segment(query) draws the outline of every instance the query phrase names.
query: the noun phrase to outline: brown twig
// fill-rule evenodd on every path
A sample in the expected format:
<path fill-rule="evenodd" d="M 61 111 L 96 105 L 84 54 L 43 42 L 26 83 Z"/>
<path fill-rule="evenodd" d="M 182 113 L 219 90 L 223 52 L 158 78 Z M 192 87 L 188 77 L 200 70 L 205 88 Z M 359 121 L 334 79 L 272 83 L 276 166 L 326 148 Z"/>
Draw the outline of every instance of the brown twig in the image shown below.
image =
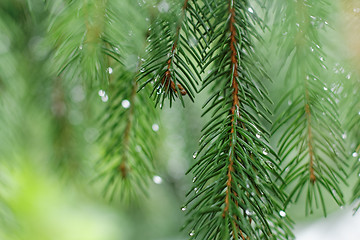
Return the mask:
<path fill-rule="evenodd" d="M 130 138 L 130 134 L 133 122 L 134 114 L 134 102 L 137 89 L 137 84 L 135 78 L 133 81 L 133 85 L 132 90 L 129 101 L 130 101 L 130 107 L 126 125 L 125 130 L 123 137 L 123 142 L 121 143 L 124 150 L 122 155 L 121 162 L 118 168 L 118 169 L 121 174 L 122 178 L 126 178 L 128 174 L 129 170 L 129 168 L 127 165 L 127 160 L 128 156 L 127 155 L 129 146 Z"/>
<path fill-rule="evenodd" d="M 235 133 L 234 132 L 235 126 L 234 122 L 235 120 L 235 109 L 239 106 L 238 91 L 238 84 L 236 79 L 238 75 L 237 50 L 236 52 L 235 45 L 237 44 L 236 39 L 236 29 L 234 25 L 235 23 L 235 9 L 231 5 L 231 0 L 229 0 L 230 22 L 230 39 L 231 61 L 231 68 L 234 72 L 232 76 L 232 86 L 233 90 L 232 97 L 233 99 L 231 111 L 232 116 L 231 123 L 231 134 Z M 225 207 L 222 215 L 224 218 L 229 209 L 229 204 L 230 192 L 232 192 L 231 183 L 232 185 L 232 174 L 234 170 L 233 166 L 234 162 L 231 155 L 229 158 L 229 163 L 227 177 L 228 178 L 226 183 L 227 189 L 226 188 Z"/>
<path fill-rule="evenodd" d="M 182 85 L 178 83 L 176 89 L 176 86 L 172 78 L 170 70 L 172 63 L 175 51 L 178 44 L 178 42 L 182 25 L 182 22 L 185 16 L 185 11 L 187 7 L 188 3 L 188 0 L 185 0 L 182 9 L 182 18 L 177 27 L 174 43 L 173 43 L 170 57 L 168 61 L 167 62 L 167 69 L 161 81 L 161 83 L 165 88 L 165 90 L 167 90 L 170 83 L 170 88 L 175 92 L 177 92 L 177 87 L 179 90 L 181 95 L 186 95 L 187 93 L 186 91 Z"/>

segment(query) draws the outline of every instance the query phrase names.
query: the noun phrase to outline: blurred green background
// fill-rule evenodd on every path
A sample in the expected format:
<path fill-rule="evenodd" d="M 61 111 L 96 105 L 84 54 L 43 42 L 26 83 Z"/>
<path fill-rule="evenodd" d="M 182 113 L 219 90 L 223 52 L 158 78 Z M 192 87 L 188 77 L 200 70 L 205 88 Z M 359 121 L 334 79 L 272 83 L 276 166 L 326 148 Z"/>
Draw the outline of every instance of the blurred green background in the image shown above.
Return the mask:
<path fill-rule="evenodd" d="M 37 0 L 0 0 L 0 239 L 19 240 L 45 239 L 68 240 L 136 240 L 140 239 L 167 240 L 187 239 L 188 233 L 179 231 L 185 220 L 185 212 L 181 211 L 182 205 L 185 201 L 185 194 L 191 186 L 192 176 L 184 174 L 193 162 L 193 155 L 197 148 L 201 129 L 207 119 L 201 118 L 202 106 L 207 96 L 206 92 L 201 93 L 194 103 L 186 100 L 186 108 L 182 107 L 178 101 L 172 109 L 165 107 L 161 112 L 161 121 L 159 125 L 157 148 L 155 154 L 156 176 L 149 189 L 149 197 L 141 196 L 130 202 L 109 201 L 103 197 L 102 184 L 93 180 L 96 175 L 96 163 L 100 157 L 101 145 L 96 141 L 101 129 L 96 119 L 105 106 L 97 94 L 101 86 L 95 85 L 89 88 L 83 83 L 88 81 L 75 75 L 66 79 L 65 84 L 61 84 L 56 74 L 58 66 L 52 59 L 54 48 L 49 29 L 55 18 L 70 1 L 62 0 L 47 1 Z M 145 54 L 144 37 L 149 26 L 149 20 L 169 5 L 164 1 L 126 1 L 119 0 L 124 14 L 136 13 L 131 22 L 119 25 L 119 32 L 132 33 L 123 43 L 126 49 L 129 43 L 134 43 L 127 49 L 129 53 L 126 61 L 132 64 L 131 54 Z M 266 45 L 259 45 L 268 59 L 272 59 L 267 67 L 271 76 L 275 82 L 269 86 L 272 96 L 277 96 L 284 91 L 284 85 L 276 81 L 279 77 L 275 51 L 272 51 L 270 34 L 265 33 Z M 349 45 L 354 49 L 353 40 L 348 44 L 340 36 L 338 31 L 328 33 L 327 38 L 333 39 L 329 50 L 336 46 L 337 51 L 329 51 L 329 55 L 346 60 L 360 56 L 356 51 L 347 51 Z M 298 223 L 305 225 L 321 216 L 320 211 L 311 216 L 304 216 L 304 206 L 298 205 L 289 207 L 288 214 Z M 340 66 L 338 62 L 329 60 L 328 65 L 330 69 L 340 70 L 339 79 L 347 79 L 351 66 Z M 353 6 L 334 18 L 343 20 L 342 14 L 349 16 Z M 338 209 L 330 199 L 329 206 L 330 213 Z M 358 175 L 353 175 L 349 182 L 351 187 Z M 344 190 L 350 198 L 351 188 Z M 343 23 L 338 22 L 335 28 L 340 29 Z M 356 72 L 352 72 L 352 79 L 356 78 Z M 350 33 L 350 39 L 358 37 Z M 354 21 L 360 19 L 355 14 Z M 354 218 L 348 221 L 359 221 Z M 358 4 L 349 1 L 348 4 Z"/>

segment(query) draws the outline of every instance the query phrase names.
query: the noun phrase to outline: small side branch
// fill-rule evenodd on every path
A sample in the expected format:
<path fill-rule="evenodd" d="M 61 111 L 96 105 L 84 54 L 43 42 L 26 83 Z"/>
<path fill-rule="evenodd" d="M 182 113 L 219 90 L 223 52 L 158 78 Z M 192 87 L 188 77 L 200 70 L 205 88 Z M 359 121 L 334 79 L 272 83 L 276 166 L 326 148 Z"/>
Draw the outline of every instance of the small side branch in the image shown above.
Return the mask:
<path fill-rule="evenodd" d="M 127 161 L 129 148 L 130 136 L 133 123 L 134 115 L 134 102 L 137 89 L 137 84 L 135 79 L 133 82 L 132 90 L 129 101 L 131 103 L 128 115 L 127 124 L 126 122 L 125 131 L 123 137 L 123 141 L 122 143 L 124 150 L 122 154 L 121 162 L 118 168 L 118 169 L 121 174 L 122 178 L 126 178 L 128 174 L 129 170 L 127 165 Z"/>
<path fill-rule="evenodd" d="M 307 88 L 305 90 L 305 97 L 306 101 L 305 108 L 305 112 L 307 121 L 307 125 L 308 143 L 308 148 L 310 159 L 309 165 L 310 177 L 310 181 L 313 185 L 315 183 L 316 179 L 316 177 L 314 171 L 314 160 L 313 143 L 313 139 L 311 125 L 311 113 L 309 103 L 309 92 Z"/>
<path fill-rule="evenodd" d="M 172 78 L 172 74 L 171 74 L 170 70 L 173 60 L 175 51 L 177 47 L 183 20 L 185 16 L 185 12 L 187 8 L 188 2 L 188 0 L 185 0 L 182 9 L 182 18 L 177 27 L 175 38 L 174 42 L 172 46 L 170 57 L 167 63 L 167 69 L 161 81 L 161 83 L 167 90 L 169 87 L 175 92 L 177 92 L 177 89 L 178 88 L 180 92 L 181 95 L 186 95 L 187 93 L 186 91 L 181 84 L 177 84 L 177 88 Z"/>

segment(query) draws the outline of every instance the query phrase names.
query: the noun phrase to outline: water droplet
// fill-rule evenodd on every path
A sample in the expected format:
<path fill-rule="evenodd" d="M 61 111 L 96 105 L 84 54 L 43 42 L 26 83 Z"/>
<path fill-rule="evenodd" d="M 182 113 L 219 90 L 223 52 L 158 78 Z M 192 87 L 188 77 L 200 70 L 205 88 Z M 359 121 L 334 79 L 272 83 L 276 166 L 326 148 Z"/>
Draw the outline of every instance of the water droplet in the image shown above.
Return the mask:
<path fill-rule="evenodd" d="M 184 206 L 180 209 L 183 211 L 184 211 L 188 208 L 185 206 Z"/>
<path fill-rule="evenodd" d="M 83 48 L 82 44 L 81 46 L 80 44 L 79 49 L 82 50 Z"/>
<path fill-rule="evenodd" d="M 109 99 L 108 95 L 105 94 L 105 95 L 101 97 L 101 99 L 103 102 L 107 102 Z"/>
<path fill-rule="evenodd" d="M 250 13 L 254 13 L 253 9 L 250 7 L 249 6 L 248 10 Z"/>
<path fill-rule="evenodd" d="M 262 153 L 265 155 L 268 155 L 267 149 L 264 148 Z"/>
<path fill-rule="evenodd" d="M 288 100 L 288 105 L 291 105 L 292 103 L 292 101 L 290 100 Z"/>
<path fill-rule="evenodd" d="M 129 108 L 131 104 L 130 101 L 129 101 L 126 99 L 122 101 L 121 104 L 123 108 L 128 109 Z"/>
<path fill-rule="evenodd" d="M 195 176 L 192 180 L 193 183 L 196 181 L 197 177 Z"/>
<path fill-rule="evenodd" d="M 141 72 L 145 72 L 145 68 L 141 68 L 140 71 Z"/>
<path fill-rule="evenodd" d="M 346 133 L 343 133 L 342 136 L 343 139 L 346 139 L 347 136 Z"/>
<path fill-rule="evenodd" d="M 311 46 L 310 48 L 311 52 L 314 52 L 314 50 Z"/>
<path fill-rule="evenodd" d="M 352 157 L 357 157 L 358 155 L 358 153 L 357 152 L 353 152 L 352 155 Z"/>
<path fill-rule="evenodd" d="M 285 32 L 281 35 L 285 36 L 289 33 L 287 32 Z"/>
<path fill-rule="evenodd" d="M 354 8 L 353 11 L 355 13 L 360 13 L 360 8 Z"/>
<path fill-rule="evenodd" d="M 105 96 L 105 94 L 106 94 L 104 90 L 99 90 L 98 95 L 101 97 Z"/>
<path fill-rule="evenodd" d="M 194 236 L 195 234 L 194 230 L 192 230 L 189 234 L 190 236 Z"/>
<path fill-rule="evenodd" d="M 143 6 L 145 3 L 145 1 L 144 0 L 140 1 L 138 0 L 138 4 L 139 6 Z"/>
<path fill-rule="evenodd" d="M 135 148 L 136 153 L 137 152 L 141 152 L 142 149 L 141 146 L 137 145 Z"/>
<path fill-rule="evenodd" d="M 162 182 L 162 178 L 159 176 L 155 175 L 154 177 L 153 175 L 153 182 L 156 184 L 161 184 Z"/>
<path fill-rule="evenodd" d="M 271 168 L 274 168 L 274 163 L 270 161 L 266 161 L 267 165 Z M 270 181 L 270 178 L 269 180 L 267 176 L 266 175 L 266 180 L 269 181 Z"/>
<path fill-rule="evenodd" d="M 253 213 L 247 209 L 246 209 L 245 213 L 247 214 L 245 215 L 252 215 Z"/>
<path fill-rule="evenodd" d="M 113 69 L 110 67 L 108 67 L 107 70 L 108 73 L 111 74 L 113 73 Z"/>
<path fill-rule="evenodd" d="M 159 131 L 159 125 L 155 123 L 155 124 L 152 125 L 152 130 L 156 132 Z"/>
<path fill-rule="evenodd" d="M 323 88 L 326 92 L 328 89 L 327 87 L 323 87 Z"/>
<path fill-rule="evenodd" d="M 197 194 L 198 192 L 199 191 L 197 187 L 195 187 L 194 190 Z"/>
<path fill-rule="evenodd" d="M 256 139 L 257 137 L 258 139 L 262 137 L 261 136 L 260 133 L 257 133 L 256 135 Z"/>
<path fill-rule="evenodd" d="M 280 213 L 279 214 L 281 217 L 285 217 L 286 216 L 286 212 L 282 210 L 278 212 Z"/>
<path fill-rule="evenodd" d="M 351 78 L 351 73 L 347 74 L 346 78 L 349 79 Z"/>
<path fill-rule="evenodd" d="M 321 60 L 319 61 L 324 61 L 324 58 L 322 57 L 318 58 Z"/>
<path fill-rule="evenodd" d="M 194 152 L 193 156 L 194 160 L 196 158 L 198 153 L 196 152 Z"/>

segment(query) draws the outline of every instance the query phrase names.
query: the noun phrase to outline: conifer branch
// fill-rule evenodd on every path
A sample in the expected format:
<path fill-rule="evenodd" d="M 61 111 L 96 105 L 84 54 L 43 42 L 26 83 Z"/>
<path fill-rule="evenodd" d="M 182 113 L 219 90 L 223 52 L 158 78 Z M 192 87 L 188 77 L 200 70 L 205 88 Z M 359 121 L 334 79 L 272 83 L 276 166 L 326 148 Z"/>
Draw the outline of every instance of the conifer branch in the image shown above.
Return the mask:
<path fill-rule="evenodd" d="M 291 187 L 287 203 L 293 200 L 297 201 L 306 185 L 308 189 L 306 197 L 306 212 L 313 212 L 313 204 L 320 201 L 325 216 L 327 211 L 324 202 L 323 189 L 340 205 L 344 204 L 343 194 L 339 186 L 340 183 L 345 183 L 346 175 L 345 168 L 347 167 L 345 149 L 343 143 L 341 126 L 339 120 L 335 94 L 329 89 L 322 79 L 327 68 L 325 64 L 325 57 L 322 50 L 321 30 L 319 26 L 328 26 L 328 1 L 322 0 L 317 2 L 301 0 L 294 2 L 279 3 L 276 15 L 280 19 L 275 23 L 282 26 L 286 37 L 281 39 L 281 43 L 288 47 L 284 49 L 285 60 L 290 63 L 289 67 L 283 69 L 286 73 L 286 83 L 289 90 L 278 103 L 277 110 L 287 104 L 283 113 L 279 115 L 273 127 L 273 132 L 283 131 L 279 144 L 279 155 L 282 159 L 284 167 L 284 188 L 288 189 L 293 182 L 298 182 Z M 284 32 L 279 33 L 284 36 Z M 292 13 L 295 8 L 296 12 Z"/>
<path fill-rule="evenodd" d="M 134 114 L 134 104 L 131 104 L 132 103 L 134 103 L 136 92 L 138 87 L 136 81 L 132 81 L 132 88 L 130 96 L 130 102 L 130 106 L 127 117 L 127 120 L 123 137 L 123 143 L 122 143 L 124 150 L 121 154 L 121 162 L 119 168 L 120 171 L 123 178 L 126 178 L 128 171 L 128 169 L 127 164 L 128 166 L 127 160 L 129 152 L 129 146 L 130 136 L 133 124 Z"/>
<path fill-rule="evenodd" d="M 355 173 L 358 178 L 360 177 L 360 170 L 359 172 L 360 166 L 360 143 L 352 154 L 353 157 L 355 157 L 355 163 L 353 168 Z M 355 209 L 357 212 L 360 208 L 360 179 L 358 179 L 353 190 L 353 194 L 352 201 L 357 201 L 358 203 L 357 207 Z"/>
<path fill-rule="evenodd" d="M 175 9 L 178 5 L 174 3 L 174 7 L 170 9 L 168 19 L 164 21 L 164 16 L 161 14 L 151 27 L 149 39 L 149 45 L 147 49 L 148 55 L 146 60 L 142 66 L 139 81 L 143 82 L 139 89 L 151 82 L 154 84 L 152 94 L 157 105 L 163 106 L 166 98 L 170 99 L 170 107 L 175 98 L 179 97 L 184 106 L 183 96 L 188 95 L 191 100 L 193 100 L 196 89 L 200 76 L 197 68 L 201 65 L 201 59 L 200 55 L 202 50 L 197 47 L 203 41 L 204 23 L 201 23 L 200 17 L 195 9 L 201 9 L 197 0 L 185 0 L 182 5 L 179 19 Z M 171 29 L 176 28 L 175 32 Z"/>
<path fill-rule="evenodd" d="M 345 117 L 344 122 L 345 127 L 346 125 L 345 137 L 348 138 L 348 142 L 350 146 L 350 155 L 354 162 L 351 169 L 350 174 L 354 174 L 358 180 L 357 180 L 353 189 L 352 201 L 355 202 L 359 202 L 359 203 L 355 210 L 358 211 L 360 207 L 360 136 L 360 99 L 359 95 L 360 89 L 360 82 L 358 76 L 359 76 L 357 72 L 352 78 L 348 74 L 342 87 L 346 90 L 343 90 L 342 108 L 344 109 L 342 112 Z"/>
<path fill-rule="evenodd" d="M 118 3 L 118 0 L 111 0 L 101 1 L 91 0 L 89 1 L 73 1 L 65 5 L 62 9 L 55 12 L 52 17 L 54 19 L 49 27 L 49 41 L 55 48 L 53 59 L 53 64 L 58 66 L 57 75 L 62 74 L 64 79 L 73 79 L 74 77 L 82 79 L 89 86 L 106 86 L 107 82 L 107 56 L 111 57 L 116 61 L 121 63 L 120 53 L 121 49 L 119 42 L 124 38 L 123 34 L 118 31 L 115 26 L 119 27 L 124 20 L 118 17 L 122 15 L 111 8 Z M 127 6 L 125 1 L 121 5 Z"/>
<path fill-rule="evenodd" d="M 312 127 L 311 120 L 311 113 L 309 103 L 310 102 L 309 93 L 308 89 L 306 87 L 305 92 L 305 112 L 307 123 L 307 130 L 308 140 L 307 138 L 308 144 L 308 151 L 310 160 L 309 163 L 309 175 L 310 181 L 313 185 L 316 180 L 316 177 L 314 173 L 314 160 L 313 143 L 313 139 L 311 125 Z"/>
<path fill-rule="evenodd" d="M 172 57 L 168 60 L 167 65 L 167 69 L 163 78 L 162 79 L 161 83 L 166 92 L 167 91 L 169 90 L 169 83 L 170 85 L 171 90 L 177 93 L 177 89 L 176 89 L 174 81 L 171 78 L 171 71 L 170 73 L 171 66 L 173 62 L 173 58 Z M 179 39 L 181 29 L 182 25 L 183 19 L 185 16 L 185 12 L 187 7 L 188 1 L 189 0 L 185 0 L 182 9 L 180 22 L 178 24 L 176 32 L 174 39 L 174 43 L 173 43 L 170 56 L 174 56 L 174 53 L 176 49 Z M 187 93 L 186 91 L 181 84 L 178 83 L 177 86 L 179 90 L 181 95 L 186 95 Z"/>
<path fill-rule="evenodd" d="M 147 86 L 142 92 L 137 93 L 138 87 L 137 80 L 133 73 L 130 73 L 120 68 L 117 75 L 109 88 L 109 93 L 102 92 L 101 94 L 108 96 L 108 101 L 104 116 L 101 121 L 102 128 L 103 130 L 99 138 L 104 148 L 102 157 L 98 164 L 100 172 L 99 178 L 106 180 L 105 193 L 112 199 L 116 196 L 120 196 L 120 198 L 133 198 L 134 194 L 142 193 L 146 193 L 146 187 L 153 174 L 153 156 L 152 152 L 155 147 L 157 131 L 154 127 L 157 123 L 157 113 L 148 100 L 147 96 L 150 90 Z M 118 121 L 123 118 L 126 121 Z M 142 117 L 146 114 L 146 118 Z M 131 88 L 128 87 L 131 83 Z"/>
<path fill-rule="evenodd" d="M 231 1 L 229 1 L 230 21 L 230 38 L 231 60 L 231 69 L 233 69 L 232 76 L 233 74 L 232 81 L 232 85 L 233 91 L 232 96 L 233 100 L 231 110 L 231 116 L 232 114 L 231 121 L 231 135 L 234 135 L 235 131 L 235 127 L 236 121 L 234 124 L 235 116 L 235 112 L 236 108 L 239 108 L 238 91 L 238 84 L 236 80 L 238 76 L 238 70 L 236 52 L 235 46 L 237 45 L 235 37 L 236 37 L 236 32 L 234 24 L 235 22 L 235 13 L 234 6 L 231 6 Z M 229 159 L 229 163 L 227 176 L 228 178 L 226 184 L 227 185 L 225 201 L 225 207 L 223 213 L 223 217 L 224 219 L 229 210 L 229 199 L 230 193 L 234 194 L 231 188 L 232 180 L 232 175 L 234 171 L 233 164 L 234 166 L 234 161 L 230 155 Z M 234 150 L 230 142 L 230 146 L 233 152 Z"/>
<path fill-rule="evenodd" d="M 228 1 L 215 1 L 209 6 L 217 11 L 202 15 L 207 17 L 202 21 L 210 24 L 208 28 L 212 30 L 207 42 L 211 47 L 204 56 L 204 66 L 210 66 L 213 70 L 204 79 L 203 88 L 211 85 L 211 96 L 204 106 L 208 107 L 203 114 L 212 113 L 211 120 L 202 130 L 203 135 L 200 141 L 199 159 L 189 171 L 194 172 L 193 191 L 189 191 L 188 211 L 191 215 L 186 226 L 190 229 L 190 235 L 195 239 L 287 239 L 292 237 L 289 225 L 290 221 L 282 211 L 282 203 L 285 198 L 274 182 L 280 179 L 279 174 L 280 170 L 275 159 L 275 154 L 267 142 L 267 132 L 256 116 L 266 116 L 264 112 L 270 112 L 263 102 L 266 98 L 266 92 L 261 82 L 264 78 L 263 67 L 259 64 L 253 64 L 259 61 L 253 47 L 253 38 L 261 39 L 249 19 L 260 25 L 261 21 L 253 10 L 249 12 L 249 4 L 238 1 Z M 269 227 L 275 225 L 279 227 Z"/>

